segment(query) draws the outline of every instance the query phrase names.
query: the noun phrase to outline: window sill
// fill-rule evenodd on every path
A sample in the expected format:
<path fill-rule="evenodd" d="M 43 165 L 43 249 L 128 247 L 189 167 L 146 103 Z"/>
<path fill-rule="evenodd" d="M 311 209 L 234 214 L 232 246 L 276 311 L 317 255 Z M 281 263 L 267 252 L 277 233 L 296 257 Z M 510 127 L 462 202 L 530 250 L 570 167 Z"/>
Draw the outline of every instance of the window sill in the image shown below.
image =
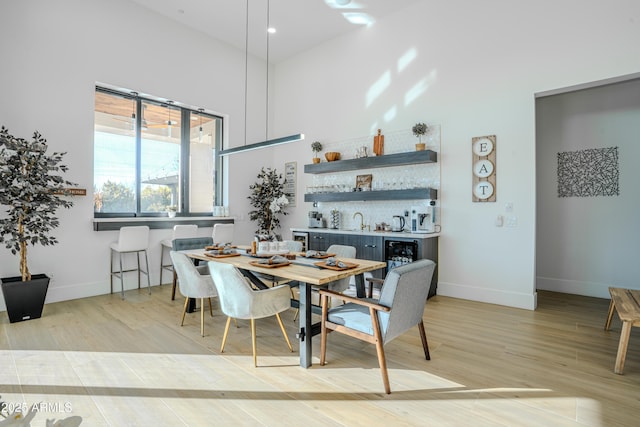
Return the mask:
<path fill-rule="evenodd" d="M 110 218 L 93 218 L 93 231 L 105 231 L 118 230 L 122 227 L 127 226 L 134 226 L 147 225 L 151 229 L 171 229 L 176 225 L 188 223 L 198 225 L 198 227 L 212 227 L 217 223 L 234 223 L 234 217 L 214 217 L 210 216 L 192 217 L 181 217 L 177 216 L 173 218 L 165 217 L 132 217 Z"/>

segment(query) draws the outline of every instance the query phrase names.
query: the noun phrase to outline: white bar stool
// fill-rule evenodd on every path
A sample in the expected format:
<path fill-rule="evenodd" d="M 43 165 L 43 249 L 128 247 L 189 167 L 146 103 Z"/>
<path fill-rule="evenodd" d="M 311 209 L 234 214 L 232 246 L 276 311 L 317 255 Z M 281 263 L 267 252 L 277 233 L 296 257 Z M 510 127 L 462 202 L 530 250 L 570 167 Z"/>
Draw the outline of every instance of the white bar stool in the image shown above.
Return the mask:
<path fill-rule="evenodd" d="M 151 294 L 149 275 L 149 268 L 147 252 L 149 237 L 149 226 L 125 226 L 120 228 L 118 241 L 110 244 L 110 277 L 111 293 L 113 293 L 113 276 L 119 277 L 121 284 L 121 296 L 124 300 L 124 287 L 123 272 L 138 271 L 138 287 L 140 290 L 140 273 L 146 274 L 149 291 Z M 137 268 L 123 270 L 123 265 L 122 258 L 125 253 L 136 253 Z M 113 265 L 114 252 L 119 255 L 119 270 L 113 271 Z M 146 267 L 146 271 L 141 269 L 140 262 L 140 252 L 144 253 Z"/>
<path fill-rule="evenodd" d="M 234 224 L 218 223 L 214 224 L 212 236 L 214 245 L 222 245 L 229 244 L 233 242 L 234 230 Z"/>
<path fill-rule="evenodd" d="M 173 272 L 173 266 L 171 262 L 165 264 L 165 252 L 170 252 L 172 248 L 172 243 L 174 239 L 181 238 L 190 238 L 197 237 L 198 226 L 194 224 L 187 224 L 185 225 L 175 225 L 173 228 L 172 237 L 161 241 L 161 252 L 159 285 L 163 285 L 162 279 L 163 271 L 166 270 Z"/>

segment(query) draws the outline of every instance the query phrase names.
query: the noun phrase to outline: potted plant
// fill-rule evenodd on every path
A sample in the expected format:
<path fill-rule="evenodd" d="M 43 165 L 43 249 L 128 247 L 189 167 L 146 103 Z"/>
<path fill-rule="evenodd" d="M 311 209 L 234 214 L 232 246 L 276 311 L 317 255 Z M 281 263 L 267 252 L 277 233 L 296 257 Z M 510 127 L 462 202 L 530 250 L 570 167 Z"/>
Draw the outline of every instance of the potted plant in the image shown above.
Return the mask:
<path fill-rule="evenodd" d="M 425 143 L 422 143 L 421 139 L 423 135 L 425 135 L 428 129 L 428 126 L 424 123 L 417 123 L 412 127 L 412 131 L 415 136 L 418 137 L 419 141 L 420 142 L 416 144 L 416 151 L 421 151 L 425 150 Z"/>
<path fill-rule="evenodd" d="M 275 169 L 267 168 L 266 171 L 263 167 L 258 175 L 259 181 L 249 186 L 252 195 L 248 196 L 250 203 L 255 209 L 249 212 L 249 220 L 257 221 L 258 225 L 257 234 L 272 236 L 273 231 L 280 226 L 278 214 L 287 215 L 283 208 L 289 203 L 284 193 L 284 181 L 281 174 L 278 174 Z"/>
<path fill-rule="evenodd" d="M 322 145 L 319 141 L 315 141 L 311 144 L 311 148 L 314 154 L 313 163 L 319 163 L 320 161 L 320 157 L 319 159 L 318 154 L 322 149 Z"/>
<path fill-rule="evenodd" d="M 171 205 L 166 208 L 167 213 L 169 218 L 173 218 L 176 216 L 177 210 L 177 206 L 173 205 Z"/>
<path fill-rule="evenodd" d="M 6 215 L 0 220 L 0 243 L 4 243 L 11 252 L 20 256 L 20 276 L 0 279 L 8 315 L 11 322 L 40 318 L 50 279 L 44 274 L 30 274 L 27 262 L 27 249 L 29 245 L 39 244 L 45 246 L 58 244 L 57 239 L 50 232 L 59 226 L 59 220 L 54 214 L 59 207 L 70 208 L 74 203 L 63 198 L 71 192 L 66 187 L 76 185 L 64 179 L 60 174 L 68 170 L 67 166 L 60 163 L 66 153 L 55 152 L 48 156 L 46 141 L 37 130 L 30 141 L 12 136 L 3 125 L 0 131 L 0 206 Z"/>

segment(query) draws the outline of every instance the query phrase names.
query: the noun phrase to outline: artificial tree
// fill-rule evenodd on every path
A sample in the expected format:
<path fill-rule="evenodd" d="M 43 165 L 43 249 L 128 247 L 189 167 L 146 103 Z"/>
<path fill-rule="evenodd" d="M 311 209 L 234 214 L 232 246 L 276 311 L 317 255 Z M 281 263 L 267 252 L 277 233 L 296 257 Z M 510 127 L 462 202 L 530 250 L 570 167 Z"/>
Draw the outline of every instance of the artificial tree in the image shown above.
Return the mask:
<path fill-rule="evenodd" d="M 30 141 L 11 135 L 3 125 L 0 131 L 0 206 L 6 215 L 0 219 L 0 243 L 4 243 L 11 252 L 20 256 L 20 273 L 23 281 L 32 280 L 27 261 L 27 249 L 29 245 L 39 244 L 44 246 L 57 245 L 58 241 L 50 232 L 59 226 L 59 221 L 55 214 L 59 207 L 70 208 L 74 203 L 62 197 L 70 194 L 67 187 L 76 185 L 64 179 L 60 174 L 67 172 L 68 167 L 61 163 L 65 153 L 56 152 L 47 155 L 47 141 L 39 132 L 35 131 Z"/>
<path fill-rule="evenodd" d="M 284 182 L 281 174 L 278 174 L 275 169 L 267 168 L 262 168 L 257 177 L 259 181 L 249 186 L 251 193 L 249 197 L 251 205 L 255 208 L 249 212 L 249 219 L 257 222 L 259 228 L 255 233 L 262 234 L 271 235 L 274 229 L 279 227 L 280 224 L 278 214 L 288 215 L 282 208 L 288 204 L 288 200 L 285 195 L 284 190 Z"/>

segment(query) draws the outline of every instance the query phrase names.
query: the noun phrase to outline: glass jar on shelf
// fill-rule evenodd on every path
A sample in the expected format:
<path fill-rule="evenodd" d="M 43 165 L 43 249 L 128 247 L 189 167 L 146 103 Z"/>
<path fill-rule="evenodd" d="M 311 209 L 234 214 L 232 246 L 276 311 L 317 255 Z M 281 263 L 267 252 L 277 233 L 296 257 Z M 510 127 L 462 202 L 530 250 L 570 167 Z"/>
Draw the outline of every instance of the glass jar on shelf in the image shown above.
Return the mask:
<path fill-rule="evenodd" d="M 333 229 L 339 229 L 340 227 L 340 211 L 335 208 L 333 208 L 330 212 L 330 228 Z"/>

